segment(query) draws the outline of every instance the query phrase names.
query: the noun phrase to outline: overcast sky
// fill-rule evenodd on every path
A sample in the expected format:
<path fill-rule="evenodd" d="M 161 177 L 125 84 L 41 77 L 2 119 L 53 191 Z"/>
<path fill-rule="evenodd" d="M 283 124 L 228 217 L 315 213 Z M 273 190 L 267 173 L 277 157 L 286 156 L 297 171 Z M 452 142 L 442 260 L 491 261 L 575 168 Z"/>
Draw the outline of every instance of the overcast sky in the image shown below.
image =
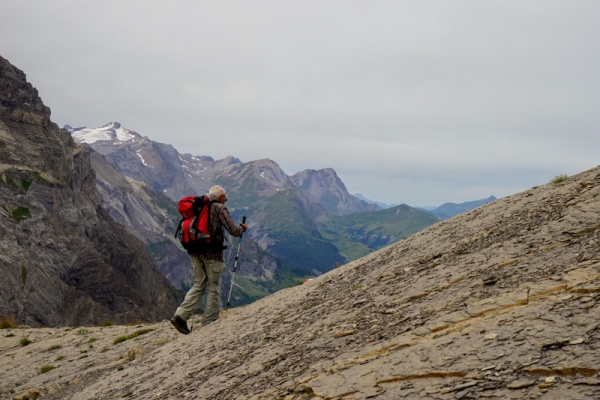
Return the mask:
<path fill-rule="evenodd" d="M 478 1 L 322 1 L 61 1 L 14 1 L 2 1 L 0 17 L 0 55 L 24 71 L 52 112 L 52 120 L 61 125 L 99 127 L 113 120 L 155 141 L 171 144 L 181 152 L 222 158 L 230 154 L 246 161 L 264 158 L 275 160 L 289 175 L 305 169 L 334 168 L 352 194 L 358 192 L 373 200 L 422 206 L 506 196 L 549 181 L 557 174 L 573 174 L 600 165 L 600 1 Z"/>

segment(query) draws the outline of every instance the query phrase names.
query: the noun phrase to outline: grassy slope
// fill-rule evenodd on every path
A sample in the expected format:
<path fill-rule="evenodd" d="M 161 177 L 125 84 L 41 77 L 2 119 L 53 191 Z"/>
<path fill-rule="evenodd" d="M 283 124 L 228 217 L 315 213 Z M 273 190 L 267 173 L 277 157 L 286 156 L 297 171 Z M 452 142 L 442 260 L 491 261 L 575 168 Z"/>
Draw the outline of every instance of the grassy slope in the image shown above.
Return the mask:
<path fill-rule="evenodd" d="M 439 221 L 435 216 L 403 204 L 392 208 L 375 212 L 361 212 L 340 216 L 332 216 L 319 227 L 321 234 L 335 245 L 348 262 L 361 257 L 377 249 L 384 247 L 413 234 Z"/>
<path fill-rule="evenodd" d="M 261 228 L 267 232 L 276 232 L 272 237 L 276 238 L 277 242 L 269 246 L 269 250 L 280 258 L 283 263 L 293 268 L 308 271 L 315 269 L 325 272 L 331 270 L 336 262 L 342 262 L 343 258 L 336 247 L 328 240 L 321 235 L 316 225 L 309 217 L 304 209 L 300 200 L 295 194 L 295 189 L 280 191 L 267 199 L 263 208 L 269 212 L 263 220 Z"/>

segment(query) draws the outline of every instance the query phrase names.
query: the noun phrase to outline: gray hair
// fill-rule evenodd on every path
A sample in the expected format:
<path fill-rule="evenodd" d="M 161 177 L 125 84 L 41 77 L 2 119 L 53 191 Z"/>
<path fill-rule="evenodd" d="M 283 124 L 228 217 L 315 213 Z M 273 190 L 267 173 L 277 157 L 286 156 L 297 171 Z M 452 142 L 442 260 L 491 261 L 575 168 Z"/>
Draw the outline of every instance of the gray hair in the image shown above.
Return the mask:
<path fill-rule="evenodd" d="M 214 185 L 216 186 L 211 187 L 209 191 L 209 196 L 214 198 L 217 199 L 222 195 L 225 195 L 226 197 L 226 193 L 225 189 L 218 185 Z"/>

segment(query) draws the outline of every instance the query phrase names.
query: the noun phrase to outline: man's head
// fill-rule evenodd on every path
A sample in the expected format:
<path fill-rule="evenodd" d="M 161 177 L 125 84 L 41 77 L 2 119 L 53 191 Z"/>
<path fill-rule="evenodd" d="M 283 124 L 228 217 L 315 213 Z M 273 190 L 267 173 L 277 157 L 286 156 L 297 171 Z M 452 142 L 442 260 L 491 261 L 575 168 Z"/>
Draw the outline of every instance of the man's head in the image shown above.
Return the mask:
<path fill-rule="evenodd" d="M 209 189 L 209 196 L 217 200 L 221 203 L 224 204 L 227 199 L 226 191 L 221 186 L 217 185 L 214 186 Z"/>

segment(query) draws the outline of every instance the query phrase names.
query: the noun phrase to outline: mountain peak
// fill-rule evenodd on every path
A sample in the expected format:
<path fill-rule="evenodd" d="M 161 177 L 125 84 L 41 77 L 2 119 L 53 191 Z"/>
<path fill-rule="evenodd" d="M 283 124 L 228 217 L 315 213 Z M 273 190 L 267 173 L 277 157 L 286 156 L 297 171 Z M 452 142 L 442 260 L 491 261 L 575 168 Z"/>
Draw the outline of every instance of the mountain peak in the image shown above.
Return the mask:
<path fill-rule="evenodd" d="M 141 138 L 141 135 L 134 131 L 125 128 L 118 122 L 109 122 L 109 123 L 98 128 L 89 128 L 85 127 L 75 128 L 65 124 L 64 129 L 68 131 L 73 137 L 76 142 L 90 144 L 100 141 L 113 141 L 124 142 L 135 139 Z"/>
<path fill-rule="evenodd" d="M 327 211 L 335 215 L 342 215 L 360 211 L 375 211 L 380 208 L 376 205 L 370 205 L 363 201 L 349 194 L 344 184 L 332 168 L 325 168 L 319 170 L 309 169 L 301 171 L 290 177 L 295 187 L 308 192 L 315 197 L 318 201 L 322 203 Z"/>

